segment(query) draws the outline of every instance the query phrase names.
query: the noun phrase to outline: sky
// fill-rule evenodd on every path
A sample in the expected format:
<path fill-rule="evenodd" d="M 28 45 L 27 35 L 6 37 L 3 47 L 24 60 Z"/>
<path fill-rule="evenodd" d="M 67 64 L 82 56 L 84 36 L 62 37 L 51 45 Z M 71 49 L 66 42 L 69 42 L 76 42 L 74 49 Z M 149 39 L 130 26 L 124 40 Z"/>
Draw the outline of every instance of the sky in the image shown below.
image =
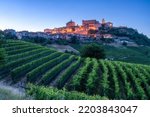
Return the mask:
<path fill-rule="evenodd" d="M 53 28 L 58 27 L 65 26 L 68 21 L 72 20 L 76 22 L 76 23 L 80 25 L 82 24 L 82 20 L 86 20 L 95 19 L 99 21 L 103 18 L 107 21 L 113 22 L 114 26 L 124 26 L 131 27 L 138 30 L 139 32 L 144 34 L 150 37 L 150 0 L 0 0 L 0 28 L 1 30 L 8 29 L 14 29 L 18 31 L 24 30 L 33 31 L 42 31 L 46 28 Z"/>

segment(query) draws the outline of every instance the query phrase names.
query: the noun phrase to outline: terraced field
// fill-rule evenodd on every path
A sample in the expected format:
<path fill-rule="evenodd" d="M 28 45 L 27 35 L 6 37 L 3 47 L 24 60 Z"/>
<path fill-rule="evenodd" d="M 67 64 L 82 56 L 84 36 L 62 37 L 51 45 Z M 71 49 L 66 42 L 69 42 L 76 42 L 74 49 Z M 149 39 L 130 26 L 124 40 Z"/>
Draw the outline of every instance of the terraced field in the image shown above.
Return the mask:
<path fill-rule="evenodd" d="M 4 66 L 0 68 L 0 79 L 10 79 L 15 84 L 19 82 L 36 84 L 37 86 L 42 85 L 49 87 L 50 86 L 60 89 L 64 89 L 70 91 L 75 91 L 85 93 L 85 95 L 90 95 L 104 97 L 107 99 L 150 99 L 150 66 L 144 65 L 132 64 L 120 62 L 115 62 L 104 60 L 100 60 L 89 58 L 82 58 L 77 56 L 61 53 L 42 46 L 26 42 L 20 41 L 9 41 L 3 45 L 7 53 L 7 62 Z M 42 88 L 43 93 L 46 91 L 51 91 L 51 89 Z M 38 93 L 34 90 L 29 90 L 30 94 Z M 93 98 L 96 99 L 102 99 L 100 98 Z M 47 94 L 51 96 L 51 93 Z M 82 99 L 87 99 L 87 97 L 86 97 Z"/>

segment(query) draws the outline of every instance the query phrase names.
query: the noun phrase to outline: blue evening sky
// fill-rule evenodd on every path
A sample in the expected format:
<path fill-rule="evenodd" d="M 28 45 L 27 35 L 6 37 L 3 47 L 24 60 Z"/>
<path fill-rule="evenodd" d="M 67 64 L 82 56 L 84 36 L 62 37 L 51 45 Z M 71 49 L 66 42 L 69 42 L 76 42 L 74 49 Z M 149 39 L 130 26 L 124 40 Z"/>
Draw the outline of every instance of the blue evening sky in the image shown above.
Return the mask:
<path fill-rule="evenodd" d="M 5 29 L 12 28 L 17 30 L 18 31 L 22 30 L 37 31 L 42 31 L 46 28 L 51 28 L 63 26 L 71 19 L 80 25 L 82 22 L 82 20 L 95 19 L 101 21 L 102 17 L 106 19 L 106 21 L 110 21 L 114 23 L 115 26 L 125 26 L 132 27 L 136 29 L 138 29 L 138 31 L 147 35 L 150 37 L 150 0 L 0 0 L 0 29 L 4 30 Z"/>

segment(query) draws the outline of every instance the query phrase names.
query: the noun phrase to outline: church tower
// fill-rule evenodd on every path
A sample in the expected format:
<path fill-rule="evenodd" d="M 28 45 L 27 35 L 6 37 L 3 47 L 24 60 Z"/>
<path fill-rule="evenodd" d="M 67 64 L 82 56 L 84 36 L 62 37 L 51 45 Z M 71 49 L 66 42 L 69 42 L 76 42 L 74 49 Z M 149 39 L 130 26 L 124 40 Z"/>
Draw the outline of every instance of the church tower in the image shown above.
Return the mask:
<path fill-rule="evenodd" d="M 106 23 L 104 17 L 102 20 L 102 24 L 105 24 Z"/>

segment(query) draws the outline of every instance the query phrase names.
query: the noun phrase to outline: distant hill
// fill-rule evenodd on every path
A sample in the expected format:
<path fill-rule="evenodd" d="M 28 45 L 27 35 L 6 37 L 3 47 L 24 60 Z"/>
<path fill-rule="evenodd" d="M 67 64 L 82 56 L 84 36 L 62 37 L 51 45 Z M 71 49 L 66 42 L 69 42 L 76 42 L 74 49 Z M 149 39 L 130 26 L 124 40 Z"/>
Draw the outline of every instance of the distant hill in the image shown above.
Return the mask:
<path fill-rule="evenodd" d="M 142 34 L 141 34 L 136 30 L 132 28 L 124 27 L 114 27 L 112 28 L 100 28 L 99 31 L 100 33 L 105 34 L 111 34 L 115 36 L 124 37 L 128 37 L 139 45 L 141 45 L 150 46 L 150 40 L 146 35 Z"/>

